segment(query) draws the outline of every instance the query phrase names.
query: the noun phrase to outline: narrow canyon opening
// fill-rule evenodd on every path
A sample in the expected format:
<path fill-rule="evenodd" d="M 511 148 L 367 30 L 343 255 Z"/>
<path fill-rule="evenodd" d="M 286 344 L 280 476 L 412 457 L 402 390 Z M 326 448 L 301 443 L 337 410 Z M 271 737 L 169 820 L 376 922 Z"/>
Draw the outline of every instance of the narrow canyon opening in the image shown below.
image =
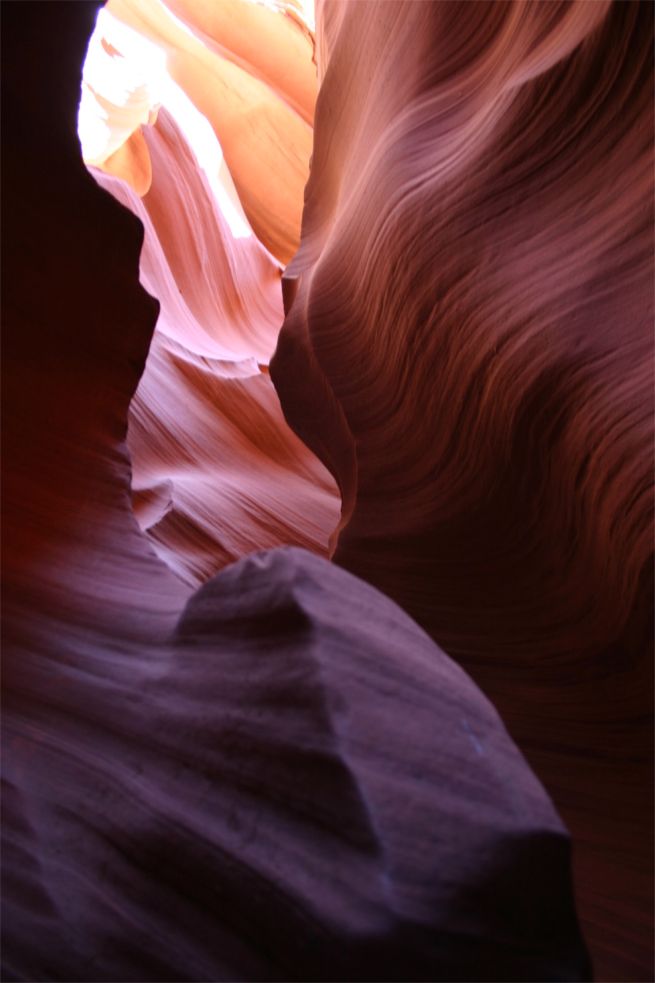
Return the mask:
<path fill-rule="evenodd" d="M 267 368 L 284 318 L 280 274 L 298 247 L 304 187 L 308 176 L 316 85 L 312 7 L 307 3 L 200 4 L 176 0 L 112 0 L 100 10 L 84 63 L 78 130 L 83 160 L 97 182 L 140 219 L 145 230 L 139 273 L 142 285 L 161 305 L 145 369 L 130 409 L 127 441 L 133 468 L 133 509 L 138 522 L 160 557 L 187 584 L 196 586 L 241 555 L 278 545 L 299 545 L 326 556 L 330 534 L 338 523 L 340 502 L 333 478 L 286 424 Z"/>

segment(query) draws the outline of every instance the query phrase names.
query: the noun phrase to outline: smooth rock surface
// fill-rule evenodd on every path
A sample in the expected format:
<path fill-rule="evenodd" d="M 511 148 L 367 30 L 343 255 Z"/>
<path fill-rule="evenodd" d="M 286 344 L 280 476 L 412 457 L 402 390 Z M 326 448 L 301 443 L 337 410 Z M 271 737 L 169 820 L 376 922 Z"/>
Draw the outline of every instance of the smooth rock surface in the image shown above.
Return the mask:
<path fill-rule="evenodd" d="M 343 495 L 343 527 L 333 559 L 398 601 L 481 684 L 550 790 L 574 833 L 578 896 L 600 979 L 646 979 L 652 972 L 653 285 L 653 7 L 634 3 L 354 3 L 334 1 L 317 4 L 317 55 L 320 85 L 300 250 L 285 272 L 289 311 L 271 369 L 287 420 L 332 471 Z"/>
<path fill-rule="evenodd" d="M 373 589 L 305 550 L 283 549 L 254 555 L 227 568 L 190 599 L 168 645 L 144 645 L 59 623 L 59 637 L 11 648 L 23 665 L 6 709 L 4 957 L 10 979 L 127 980 L 402 979 L 589 980 L 589 964 L 577 930 L 571 886 L 568 836 L 549 801 L 502 727 L 495 711 L 464 673 L 398 608 Z"/>
<path fill-rule="evenodd" d="M 188 200 L 209 214 L 207 189 L 166 110 L 142 135 L 152 173 L 127 168 L 137 188 L 100 178 L 143 218 L 146 230 L 86 173 L 75 134 L 82 62 L 97 5 L 34 3 L 3 8 L 3 506 L 3 931 L 6 980 L 431 979 L 588 979 L 590 970 L 573 908 L 567 831 L 489 702 L 466 674 L 392 601 L 338 567 L 297 548 L 258 553 L 229 566 L 193 594 L 193 585 L 239 554 L 293 534 L 325 551 L 337 500 L 325 474 L 284 426 L 264 364 L 275 340 L 275 260 L 294 250 L 298 231 L 284 201 L 302 186 L 301 167 L 259 179 L 267 155 L 239 154 L 239 122 L 219 118 L 238 202 L 264 245 L 228 235 L 221 214 L 201 226 L 208 253 L 234 261 L 226 295 L 206 267 L 202 292 L 188 227 L 178 254 L 160 202 L 193 185 L 175 214 L 181 230 Z M 638 55 L 653 29 L 647 9 L 634 6 L 354 4 L 319 9 L 316 49 L 322 83 L 301 250 L 286 279 L 287 322 L 273 370 L 286 415 L 334 474 L 343 492 L 345 525 L 336 558 L 397 598 L 485 686 L 573 828 L 578 892 L 600 979 L 641 979 L 649 962 L 648 663 L 643 653 L 648 600 L 640 578 L 646 550 L 644 435 L 648 415 L 644 269 L 648 257 L 645 150 L 651 134 Z M 307 135 L 302 71 L 282 85 L 275 59 L 257 70 L 278 117 Z M 202 76 L 239 81 L 254 68 L 242 35 Z M 247 281 L 241 315 L 206 318 Z M 568 211 L 567 189 L 578 204 L 582 171 L 589 172 L 587 210 Z M 198 5 L 195 31 L 205 49 L 211 8 Z M 159 305 L 138 284 L 164 270 Z M 181 81 L 197 81 L 188 49 L 177 62 Z M 169 184 L 158 185 L 156 160 L 166 161 Z M 141 445 L 132 479 L 128 442 Z M 182 446 L 171 468 L 172 425 Z M 529 150 L 548 157 L 533 175 Z M 186 452 L 195 435 L 206 456 Z"/>

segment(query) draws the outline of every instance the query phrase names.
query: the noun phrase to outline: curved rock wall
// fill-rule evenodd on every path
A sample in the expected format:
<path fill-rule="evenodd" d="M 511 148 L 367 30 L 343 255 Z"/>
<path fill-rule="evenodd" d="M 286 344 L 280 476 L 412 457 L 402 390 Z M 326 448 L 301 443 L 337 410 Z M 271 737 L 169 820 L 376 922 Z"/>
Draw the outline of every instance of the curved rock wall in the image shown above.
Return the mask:
<path fill-rule="evenodd" d="M 206 71 L 229 72 L 234 67 L 227 57 L 252 60 L 251 16 L 268 18 L 283 32 L 276 44 L 303 81 L 314 48 L 296 24 L 271 10 L 241 3 L 221 9 L 229 24 L 221 24 L 223 43 L 220 55 L 174 20 L 162 3 L 114 1 L 102 10 L 87 54 L 79 126 L 83 151 L 98 129 L 105 137 L 105 151 L 88 160 L 96 180 L 143 222 L 145 233 L 140 263 L 141 283 L 160 301 L 160 312 L 143 376 L 130 407 L 128 445 L 133 467 L 132 487 L 136 517 L 160 556 L 183 581 L 196 586 L 232 561 L 256 549 L 291 543 L 326 554 L 330 534 L 338 522 L 338 498 L 331 476 L 284 422 L 267 368 L 283 318 L 279 264 L 252 232 L 248 195 L 263 193 L 278 219 L 289 217 L 261 183 L 261 174 L 235 165 L 229 149 L 250 118 L 255 165 L 268 168 L 268 182 L 301 202 L 301 185 L 294 170 L 281 171 L 279 155 L 286 139 L 293 141 L 293 121 L 300 115 L 288 107 L 275 85 L 306 114 L 314 93 L 308 82 L 303 89 L 291 71 L 278 81 L 272 50 L 263 49 L 259 81 L 250 63 L 234 78 L 212 83 L 214 112 L 207 111 Z M 125 148 L 138 137 L 147 156 L 148 186 L 137 183 Z M 224 87 L 240 113 L 225 107 Z M 276 136 L 274 147 L 266 143 L 267 126 Z M 249 15 L 239 31 L 241 14 Z M 250 92 L 255 81 L 259 97 Z"/>
<path fill-rule="evenodd" d="M 640 980 L 650 972 L 648 578 L 651 391 L 650 288 L 652 111 L 648 91 L 652 10 L 634 5 L 355 3 L 319 7 L 315 55 L 321 80 L 301 246 L 282 283 L 288 313 L 271 371 L 288 421 L 335 475 L 344 501 L 334 564 L 297 549 L 270 550 L 233 564 L 192 595 L 193 586 L 242 553 L 287 539 L 323 550 L 337 521 L 335 489 L 308 451 L 284 426 L 266 367 L 281 319 L 278 268 L 295 249 L 303 168 L 267 168 L 259 122 L 242 156 L 243 121 L 220 108 L 210 120 L 232 174 L 205 172 L 166 105 L 97 179 L 139 216 L 144 229 L 85 173 L 74 132 L 81 68 L 96 4 L 12 4 L 3 9 L 4 358 L 3 953 L 5 979 L 588 979 L 590 972 L 572 903 L 567 832 L 488 701 L 460 668 L 390 600 L 340 568 L 347 566 L 400 602 L 477 681 L 492 699 L 573 830 L 577 896 L 598 979 Z M 166 46 L 182 90 L 212 117 L 212 93 L 263 93 L 273 158 L 283 158 L 285 126 L 306 138 L 313 103 L 301 59 L 284 66 L 252 39 L 273 28 L 306 53 L 309 37 L 288 3 L 284 17 L 248 7 L 247 30 L 218 15 L 236 7 L 170 0 L 194 34 L 142 7 L 145 33 Z"/>
<path fill-rule="evenodd" d="M 343 494 L 342 528 L 334 560 L 395 598 L 483 685 L 554 795 L 575 834 L 581 905 L 602 978 L 639 978 L 650 957 L 644 934 L 650 894 L 652 646 L 653 203 L 652 6 L 629 3 L 499 4 L 326 2 L 317 6 L 317 48 L 320 80 L 311 175 L 306 191 L 301 248 L 284 274 L 291 303 L 271 370 L 288 421 L 333 471 Z"/>

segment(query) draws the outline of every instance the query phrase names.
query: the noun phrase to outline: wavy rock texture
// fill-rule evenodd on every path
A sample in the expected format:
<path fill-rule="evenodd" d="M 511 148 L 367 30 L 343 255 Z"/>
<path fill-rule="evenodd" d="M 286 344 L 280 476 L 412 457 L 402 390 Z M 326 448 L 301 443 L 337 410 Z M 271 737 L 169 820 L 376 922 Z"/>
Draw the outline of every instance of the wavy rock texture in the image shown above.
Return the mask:
<path fill-rule="evenodd" d="M 324 549 L 337 501 L 324 472 L 284 427 L 265 367 L 276 336 L 278 267 L 295 249 L 304 157 L 284 171 L 285 133 L 307 134 L 311 108 L 300 58 L 289 73 L 252 38 L 272 30 L 271 11 L 221 21 L 215 6 L 177 1 L 170 6 L 194 28 L 194 38 L 152 4 L 121 8 L 166 44 L 178 85 L 211 121 L 230 169 L 203 175 L 170 108 L 146 116 L 100 164 L 96 178 L 140 217 L 145 230 L 85 173 L 74 132 L 80 73 L 95 4 L 13 4 L 3 11 L 3 148 L 5 277 L 4 414 L 4 978 L 92 980 L 341 979 L 588 979 L 589 967 L 572 907 L 567 834 L 544 793 L 478 687 L 393 602 L 336 566 L 297 548 L 260 553 L 231 565 L 192 596 L 190 587 L 239 554 L 287 537 Z M 345 508 L 337 558 L 396 596 L 485 684 L 575 828 L 580 895 L 600 978 L 639 979 L 647 960 L 646 782 L 639 717 L 647 708 L 638 649 L 645 605 L 637 588 L 639 511 L 636 409 L 648 348 L 638 290 L 650 242 L 637 234 L 639 176 L 645 151 L 626 156 L 627 133 L 651 139 L 636 80 L 640 48 L 650 35 L 631 7 L 483 6 L 355 4 L 320 10 L 316 46 L 322 83 L 301 250 L 286 278 L 287 321 L 273 369 L 287 417 L 336 475 Z M 579 205 L 582 163 L 589 174 L 587 213 L 566 211 L 562 185 Z M 290 14 L 273 22 L 290 47 L 308 36 Z M 252 98 L 253 126 L 227 111 L 230 94 Z M 547 153 L 549 136 L 563 142 L 536 174 L 527 149 Z M 495 360 L 484 347 L 503 326 Z M 602 54 L 605 91 L 593 72 Z M 585 444 L 584 468 L 568 472 Z M 139 273 L 161 308 L 137 285 Z M 27 52 L 40 73 L 25 73 Z"/>
<path fill-rule="evenodd" d="M 232 565 L 193 596 L 153 553 L 130 511 L 130 466 L 125 446 L 128 406 L 143 370 L 158 307 L 138 285 L 140 224 L 97 186 L 80 161 L 74 126 L 78 75 L 93 8 L 49 4 L 11 7 L 3 19 L 5 54 L 3 175 L 11 190 L 4 216 L 8 242 L 5 359 L 8 411 L 4 420 L 6 537 L 5 550 L 3 953 L 5 980 L 174 980 L 415 978 L 588 979 L 589 969 L 572 906 L 568 838 L 545 793 L 508 737 L 495 711 L 462 671 L 390 600 L 325 560 L 295 548 L 261 553 Z M 42 75 L 25 81 L 23 52 L 38 60 Z"/>
<path fill-rule="evenodd" d="M 285 273 L 289 311 L 271 371 L 288 421 L 333 471 L 343 495 L 342 529 L 334 559 L 400 602 L 489 694 L 553 795 L 574 833 L 581 910 L 601 979 L 643 979 L 651 972 L 652 660 L 652 228 L 652 5 L 625 4 L 327 3 L 317 8 L 319 90 L 311 175 L 306 191 L 301 249 Z"/>
<path fill-rule="evenodd" d="M 127 410 L 143 372 L 158 307 L 138 283 L 141 224 L 99 188 L 80 161 L 75 126 L 80 66 L 95 8 L 83 4 L 12 5 L 4 13 L 3 153 L 5 248 L 4 584 L 3 817 L 4 980 L 159 980 L 397 978 L 587 979 L 590 971 L 573 909 L 568 837 L 545 793 L 508 737 L 495 711 L 461 670 L 390 600 L 319 557 L 294 548 L 262 553 L 232 565 L 193 596 L 156 556 L 131 513 Z M 182 346 L 164 332 L 170 300 L 163 296 L 161 344 L 154 348 L 155 371 Z M 166 117 L 147 145 L 155 166 L 160 142 L 174 131 Z M 143 255 L 144 269 L 158 257 L 149 227 Z M 41 66 L 39 76 L 25 76 L 25 51 Z"/>
<path fill-rule="evenodd" d="M 7 773 L 5 833 L 10 844 L 3 895 L 9 936 L 3 950 L 10 979 L 126 980 L 347 979 L 589 979 L 588 962 L 577 931 L 570 880 L 568 835 L 490 706 L 470 680 L 396 606 L 368 586 L 303 550 L 277 550 L 242 560 L 208 583 L 185 607 L 173 640 L 166 646 L 133 645 L 123 633 L 120 655 L 107 656 L 108 637 L 88 631 L 66 648 L 66 662 L 57 661 L 51 694 L 44 701 L 43 652 L 25 649 L 17 699 L 6 725 L 12 765 Z M 48 657 L 64 655 L 49 638 Z"/>
<path fill-rule="evenodd" d="M 160 0 L 110 0 L 106 10 L 149 40 L 166 54 L 166 71 L 210 123 L 218 139 L 241 203 L 257 237 L 284 264 L 293 256 L 298 244 L 304 187 L 307 177 L 312 144 L 311 119 L 316 90 L 312 40 L 299 18 L 280 14 L 264 7 L 255 15 L 256 5 L 233 0 L 214 13 L 211 5 L 198 4 L 190 24 L 199 36 L 174 17 Z M 218 45 L 204 32 L 216 30 L 224 43 Z M 276 41 L 284 64 L 277 64 L 273 52 Z M 294 3 L 280 3 L 282 11 L 295 11 Z M 170 6 L 181 14 L 187 12 L 183 3 Z"/>
<path fill-rule="evenodd" d="M 116 4 L 116 16 L 103 9 L 86 59 L 84 98 L 97 101 L 97 111 L 84 105 L 91 120 L 80 118 L 81 134 L 100 132 L 104 139 L 87 160 L 98 182 L 139 217 L 146 230 L 140 265 L 142 283 L 160 302 L 161 308 L 146 368 L 130 410 L 128 445 L 132 460 L 135 513 L 159 554 L 184 581 L 197 585 L 231 561 L 253 550 L 288 543 L 326 553 L 329 535 L 338 522 L 338 499 L 333 479 L 284 422 L 267 368 L 283 318 L 279 265 L 252 233 L 216 136 L 227 137 L 221 124 L 213 134 L 208 121 L 191 101 L 199 86 L 195 74 L 184 75 L 186 91 L 179 88 L 154 50 L 117 17 L 141 24 L 134 11 L 149 14 L 150 39 L 163 44 L 164 28 L 220 65 L 224 63 L 177 26 L 161 4 Z M 117 143 L 123 147 L 138 134 L 147 154 L 149 182 L 140 185 L 126 159 L 117 159 Z M 268 85 L 269 102 L 256 107 L 255 136 L 271 119 L 270 103 L 283 104 Z M 242 3 L 224 10 L 234 31 L 240 9 L 250 15 L 251 5 Z M 275 151 L 267 159 L 279 186 L 284 185 Z M 310 67 L 312 46 L 293 24 L 292 41 L 299 35 Z M 286 25 L 288 20 L 262 7 L 262 11 L 276 23 Z M 249 91 L 234 90 L 232 99 L 249 98 Z M 260 147 L 255 161 L 265 163 Z M 254 79 L 239 69 L 247 84 Z M 247 177 L 239 171 L 241 189 Z"/>

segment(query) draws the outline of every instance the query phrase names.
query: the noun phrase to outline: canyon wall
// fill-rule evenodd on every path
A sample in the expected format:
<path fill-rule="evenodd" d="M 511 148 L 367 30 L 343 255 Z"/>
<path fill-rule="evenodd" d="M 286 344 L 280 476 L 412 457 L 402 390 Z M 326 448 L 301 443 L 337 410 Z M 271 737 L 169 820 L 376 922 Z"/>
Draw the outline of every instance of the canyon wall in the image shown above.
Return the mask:
<path fill-rule="evenodd" d="M 267 8 L 241 3 L 195 8 L 195 13 L 220 19 L 222 47 L 192 34 L 159 0 L 113 0 L 101 11 L 85 60 L 83 94 L 78 125 L 84 157 L 96 180 L 144 223 L 144 241 L 140 261 L 140 283 L 159 300 L 160 310 L 144 373 L 130 407 L 127 443 L 133 467 L 132 488 L 135 515 L 159 556 L 185 582 L 195 587 L 230 562 L 257 549 L 291 543 L 326 555 L 330 534 L 338 522 L 339 500 L 333 477 L 286 425 L 267 369 L 283 318 L 280 262 L 298 247 L 303 185 L 307 177 L 316 81 L 311 40 L 302 24 Z M 285 73 L 275 62 L 274 52 L 285 59 Z"/>
<path fill-rule="evenodd" d="M 333 471 L 343 495 L 342 528 L 333 560 L 396 599 L 482 685 L 553 795 L 574 833 L 581 910 L 602 978 L 639 978 L 650 971 L 652 772 L 653 189 L 652 6 L 635 4 L 319 3 L 317 7 L 317 50 L 320 84 L 300 250 L 285 272 L 290 306 L 271 371 L 289 423 Z"/>
<path fill-rule="evenodd" d="M 591 971 L 574 911 L 568 836 L 548 794 L 572 831 L 575 893 L 598 979 L 644 980 L 651 966 L 650 713 L 652 326 L 652 9 L 633 4 L 326 3 L 317 10 L 316 46 L 303 18 L 241 3 L 169 3 L 193 34 L 160 22 L 153 3 L 111 2 L 111 9 L 165 47 L 177 87 L 202 108 L 220 144 L 219 189 L 203 171 L 171 107 L 150 108 L 109 158 L 83 165 L 75 127 L 82 66 L 97 4 L 7 4 L 3 10 L 4 483 L 3 918 L 5 979 L 589 979 Z M 258 107 L 249 129 L 229 101 L 236 92 Z M 334 563 L 296 548 L 257 551 L 282 542 L 334 554 Z M 288 129 L 305 149 L 283 165 Z M 318 66 L 318 102 L 307 62 L 308 41 Z M 299 241 L 300 192 L 312 153 Z"/>

